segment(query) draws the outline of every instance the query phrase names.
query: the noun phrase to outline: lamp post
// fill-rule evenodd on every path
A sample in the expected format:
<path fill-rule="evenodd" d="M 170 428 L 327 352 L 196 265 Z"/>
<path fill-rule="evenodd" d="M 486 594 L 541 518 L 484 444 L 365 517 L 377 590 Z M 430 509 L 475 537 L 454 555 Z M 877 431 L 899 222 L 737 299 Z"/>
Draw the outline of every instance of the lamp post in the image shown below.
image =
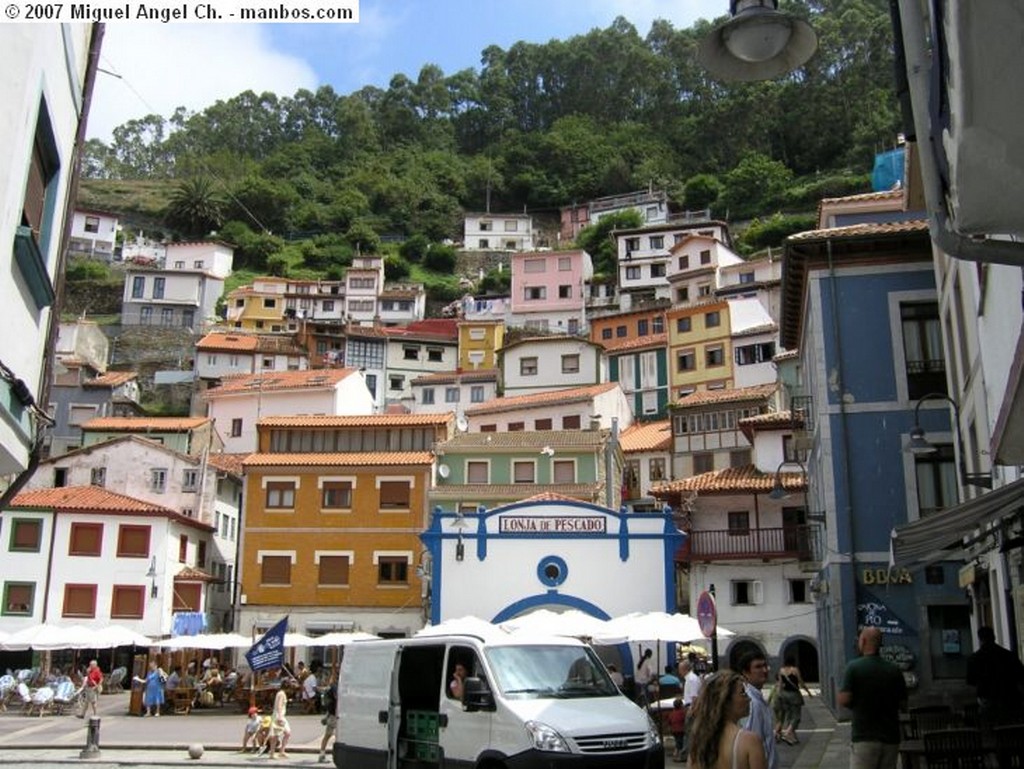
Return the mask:
<path fill-rule="evenodd" d="M 156 569 L 156 561 L 155 556 L 153 556 L 148 570 L 145 576 L 151 579 L 151 586 L 150 597 L 154 599 L 158 597 L 158 589 L 156 583 L 156 578 L 157 574 Z"/>
<path fill-rule="evenodd" d="M 463 561 L 465 556 L 465 548 L 463 538 L 463 530 L 471 526 L 466 520 L 463 511 L 458 511 L 455 518 L 450 525 L 458 531 L 458 537 L 455 552 L 455 560 L 459 562 Z"/>
<path fill-rule="evenodd" d="M 930 393 L 921 397 L 915 406 L 914 413 L 914 426 L 910 432 L 910 438 L 906 450 L 914 454 L 929 454 L 934 453 L 938 450 L 936 446 L 925 439 L 925 431 L 920 423 L 919 414 L 922 404 L 929 400 L 944 400 L 952 407 L 954 420 L 954 431 L 956 443 L 958 474 L 962 485 L 971 485 L 991 489 L 993 485 L 992 473 L 968 473 L 967 469 L 962 436 L 960 429 L 960 413 L 958 404 L 954 399 L 943 393 Z"/>
<path fill-rule="evenodd" d="M 804 490 L 806 495 L 807 479 L 807 472 L 803 463 L 796 459 L 788 460 L 784 459 L 778 466 L 775 472 L 773 488 L 767 496 L 773 500 L 780 500 L 788 498 L 790 494 L 783 485 L 781 477 L 781 471 L 783 467 L 788 464 L 794 464 L 798 466 L 804 479 Z"/>
<path fill-rule="evenodd" d="M 807 22 L 778 11 L 778 0 L 729 0 L 730 20 L 718 26 L 700 44 L 697 55 L 700 62 L 714 77 L 727 81 L 751 81 L 772 79 L 782 76 L 803 65 L 817 49 L 817 38 L 813 29 Z"/>

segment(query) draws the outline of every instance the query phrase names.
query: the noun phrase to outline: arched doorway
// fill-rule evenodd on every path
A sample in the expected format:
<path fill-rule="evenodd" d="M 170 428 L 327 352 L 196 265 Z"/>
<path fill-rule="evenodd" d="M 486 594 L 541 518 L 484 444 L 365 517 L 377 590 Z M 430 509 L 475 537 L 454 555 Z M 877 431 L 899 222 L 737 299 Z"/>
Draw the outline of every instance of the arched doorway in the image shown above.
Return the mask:
<path fill-rule="evenodd" d="M 817 647 L 810 639 L 795 637 L 786 641 L 780 649 L 780 666 L 789 655 L 794 658 L 802 677 L 806 683 L 816 683 L 820 681 L 819 658 Z"/>
<path fill-rule="evenodd" d="M 747 654 L 751 652 L 757 652 L 767 657 L 765 650 L 759 643 L 751 639 L 734 639 L 730 644 L 727 657 L 727 663 L 729 668 L 736 671 L 740 671 L 740 660 Z"/>

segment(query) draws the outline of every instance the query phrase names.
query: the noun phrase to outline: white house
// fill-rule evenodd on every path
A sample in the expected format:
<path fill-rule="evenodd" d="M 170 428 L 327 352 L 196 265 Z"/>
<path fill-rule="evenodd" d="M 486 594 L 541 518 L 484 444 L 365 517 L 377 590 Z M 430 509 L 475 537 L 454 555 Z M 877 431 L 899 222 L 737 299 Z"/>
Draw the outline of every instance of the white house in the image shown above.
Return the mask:
<path fill-rule="evenodd" d="M 384 287 L 384 271 L 383 256 L 355 256 L 353 262 L 345 274 L 345 320 L 361 324 L 372 324 L 378 310 L 377 300 Z"/>
<path fill-rule="evenodd" d="M 502 370 L 503 392 L 508 397 L 565 388 L 576 388 L 608 381 L 607 360 L 602 345 L 576 336 L 540 336 L 522 338 L 507 344 L 498 351 L 499 364 Z"/>
<path fill-rule="evenodd" d="M 619 440 L 625 461 L 623 497 L 624 502 L 636 502 L 648 498 L 651 487 L 671 479 L 671 466 L 672 436 L 670 419 L 651 422 L 635 423 L 621 433 Z"/>
<path fill-rule="evenodd" d="M 743 264 L 744 260 L 715 235 L 699 232 L 685 235 L 670 250 L 670 259 L 668 265 L 668 281 L 671 287 L 671 301 L 674 306 L 682 306 L 708 300 L 714 296 L 719 283 L 719 271 L 724 268 Z"/>
<path fill-rule="evenodd" d="M 366 415 L 374 413 L 373 399 L 360 372 L 351 368 L 280 372 L 225 377 L 219 386 L 207 390 L 202 394 L 207 406 L 207 414 L 214 422 L 216 429 L 223 439 L 226 453 L 251 453 L 257 450 L 255 424 L 261 417 L 303 415 Z"/>
<path fill-rule="evenodd" d="M 732 340 L 734 385 L 738 388 L 773 383 L 777 380 L 777 372 L 773 360 L 778 348 L 778 326 L 757 297 L 728 299 L 730 330 Z"/>
<path fill-rule="evenodd" d="M 223 292 L 224 280 L 219 276 L 199 270 L 164 270 L 150 267 L 132 266 L 126 269 L 121 317 L 123 325 L 198 328 L 201 324 L 213 321 L 217 302 Z"/>
<path fill-rule="evenodd" d="M 412 396 L 411 382 L 420 375 L 454 370 L 458 365 L 458 328 L 455 319 L 431 319 L 410 324 L 404 327 L 386 328 L 380 329 L 387 341 L 386 362 L 386 380 L 385 403 L 411 402 Z"/>
<path fill-rule="evenodd" d="M 113 261 L 118 225 L 118 216 L 112 213 L 91 209 L 82 209 L 76 208 L 73 215 L 69 247 L 72 255 L 101 259 L 108 262 Z"/>
<path fill-rule="evenodd" d="M 423 320 L 425 313 L 426 293 L 423 284 L 396 284 L 386 286 L 378 298 L 378 314 L 381 323 L 387 326 L 404 325 Z"/>
<path fill-rule="evenodd" d="M 718 298 L 732 299 L 737 298 L 757 298 L 764 307 L 771 319 L 778 323 L 780 316 L 782 259 L 770 254 L 753 259 L 749 259 L 729 264 L 722 264 L 718 269 L 717 286 L 714 293 Z"/>
<path fill-rule="evenodd" d="M 206 614 L 209 576 L 200 565 L 211 551 L 213 527 L 164 507 L 91 485 L 21 491 L 2 514 L 5 529 L 12 533 L 3 548 L 5 628 L 12 631 L 42 622 L 102 627 L 113 623 L 152 637 L 170 635 L 177 614 Z"/>
<path fill-rule="evenodd" d="M 465 414 L 470 432 L 498 432 L 528 430 L 550 430 L 611 429 L 614 421 L 622 431 L 632 424 L 633 416 L 628 402 L 619 384 L 612 382 L 584 387 L 543 392 L 513 397 L 500 397 L 466 409 Z"/>
<path fill-rule="evenodd" d="M 165 269 L 173 271 L 197 271 L 206 273 L 214 277 L 224 279 L 231 275 L 233 267 L 233 248 L 227 244 L 215 241 L 199 241 L 193 242 L 171 243 L 167 245 L 165 255 Z"/>
<path fill-rule="evenodd" d="M 532 215 L 522 214 L 466 213 L 464 220 L 464 249 L 469 250 L 512 251 L 529 251 L 534 249 L 534 229 Z"/>
<path fill-rule="evenodd" d="M 42 424 L 33 408 L 46 409 L 45 347 L 48 336 L 57 277 L 63 273 L 67 243 L 62 241 L 66 221 L 70 216 L 70 187 L 75 166 L 76 133 L 89 107 L 87 81 L 95 78 L 95 69 L 88 70 L 89 61 L 98 60 L 100 45 L 96 25 L 20 24 L 3 27 L 4 76 L 0 80 L 0 98 L 4 106 L 0 122 L 0 223 L 0 249 L 4 279 L 0 284 L 0 300 L 5 338 L 16 343 L 5 344 L 0 359 L 6 374 L 0 379 L 0 477 L 19 474 L 29 466 L 29 456 Z"/>
<path fill-rule="evenodd" d="M 467 371 L 459 370 L 428 374 L 417 377 L 411 381 L 412 400 L 410 407 L 411 413 L 432 413 L 455 412 L 458 417 L 462 417 L 466 409 L 476 404 L 481 404 L 497 397 L 499 374 L 497 369 L 481 369 Z"/>
<path fill-rule="evenodd" d="M 256 374 L 261 372 L 305 370 L 309 368 L 308 353 L 289 337 L 270 335 L 247 334 L 242 332 L 211 332 L 196 343 L 195 367 L 196 376 L 201 379 L 214 379 L 237 374 Z"/>

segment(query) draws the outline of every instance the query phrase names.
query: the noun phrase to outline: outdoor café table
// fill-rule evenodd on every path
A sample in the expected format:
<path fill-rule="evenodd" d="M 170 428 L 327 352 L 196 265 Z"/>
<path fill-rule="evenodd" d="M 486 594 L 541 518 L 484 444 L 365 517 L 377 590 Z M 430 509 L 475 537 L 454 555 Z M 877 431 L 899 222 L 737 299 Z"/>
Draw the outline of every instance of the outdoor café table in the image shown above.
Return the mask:
<path fill-rule="evenodd" d="M 926 768 L 924 741 L 921 737 L 916 739 L 906 739 L 901 742 L 899 748 L 902 769 L 922 769 Z M 996 748 L 994 735 L 989 732 L 982 732 L 982 747 L 984 753 L 992 758 L 986 761 L 986 765 L 995 766 L 994 759 Z"/>

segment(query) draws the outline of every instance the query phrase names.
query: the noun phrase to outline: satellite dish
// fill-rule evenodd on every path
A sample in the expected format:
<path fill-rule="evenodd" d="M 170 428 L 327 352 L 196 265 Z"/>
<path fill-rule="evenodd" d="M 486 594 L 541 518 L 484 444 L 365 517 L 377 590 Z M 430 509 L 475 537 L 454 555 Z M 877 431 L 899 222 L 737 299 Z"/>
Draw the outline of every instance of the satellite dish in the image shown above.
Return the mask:
<path fill-rule="evenodd" d="M 451 471 L 449 466 L 446 464 L 440 464 L 438 467 L 438 473 L 442 479 L 447 479 L 450 475 Z"/>
<path fill-rule="evenodd" d="M 459 432 L 466 432 L 469 426 L 468 421 L 464 416 L 459 416 L 456 421 L 456 427 Z"/>

